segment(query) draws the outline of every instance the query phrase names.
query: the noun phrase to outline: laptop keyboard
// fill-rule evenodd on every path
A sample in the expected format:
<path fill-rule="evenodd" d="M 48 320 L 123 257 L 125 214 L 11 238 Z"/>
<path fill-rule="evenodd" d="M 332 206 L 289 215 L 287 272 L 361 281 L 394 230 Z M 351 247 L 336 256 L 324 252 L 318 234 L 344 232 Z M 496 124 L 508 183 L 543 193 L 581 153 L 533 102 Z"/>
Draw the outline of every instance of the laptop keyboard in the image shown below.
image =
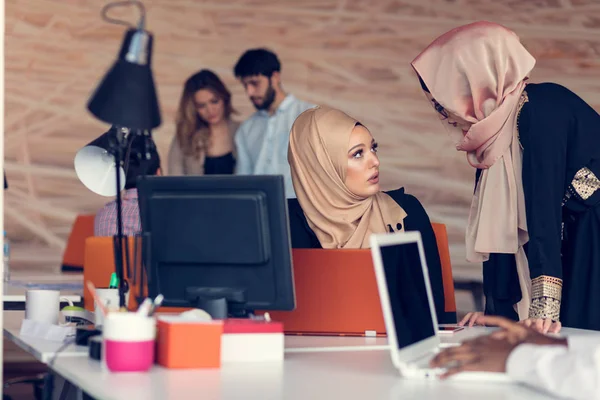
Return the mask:
<path fill-rule="evenodd" d="M 444 368 L 434 368 L 430 367 L 430 361 L 434 358 L 438 351 L 431 351 L 424 354 L 420 357 L 410 363 L 410 367 L 416 370 L 427 373 L 431 377 L 435 377 L 443 374 L 447 370 Z"/>
<path fill-rule="evenodd" d="M 411 362 L 411 366 L 418 369 L 430 369 L 429 362 L 434 358 L 437 353 L 433 351 L 423 354 L 422 356 Z"/>

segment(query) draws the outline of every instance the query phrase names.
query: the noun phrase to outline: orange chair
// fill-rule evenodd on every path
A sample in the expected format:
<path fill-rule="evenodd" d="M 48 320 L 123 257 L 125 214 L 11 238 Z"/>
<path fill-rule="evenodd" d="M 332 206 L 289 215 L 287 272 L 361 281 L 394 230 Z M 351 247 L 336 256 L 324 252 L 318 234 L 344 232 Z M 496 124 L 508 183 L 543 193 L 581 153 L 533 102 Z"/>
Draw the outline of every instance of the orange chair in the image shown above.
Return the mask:
<path fill-rule="evenodd" d="M 286 333 L 309 334 L 335 334 L 356 336 L 364 335 L 367 330 L 374 331 L 382 336 L 386 333 L 370 250 L 366 249 L 292 249 L 294 271 L 296 307 L 294 311 L 273 311 L 269 312 L 273 320 L 283 322 Z"/>
<path fill-rule="evenodd" d="M 385 335 L 385 328 L 370 250 L 362 249 L 349 250 L 333 249 L 293 249 L 292 253 L 293 257 L 296 301 L 296 309 L 290 312 L 284 311 L 269 312 L 274 320 L 283 322 L 286 333 L 313 334 L 364 335 L 366 330 L 376 331 L 378 335 Z M 441 262 L 446 312 L 456 312 L 456 307 L 447 235 L 445 225 L 434 223 L 433 226 Z"/>
<path fill-rule="evenodd" d="M 84 251 L 86 239 L 94 235 L 94 221 L 95 215 L 78 215 L 75 220 L 72 227 L 63 256 L 61 268 L 62 271 L 76 271 L 80 272 L 83 270 L 84 260 Z"/>
<path fill-rule="evenodd" d="M 366 249 L 331 250 L 321 249 L 292 249 L 294 269 L 296 307 L 295 311 L 278 311 L 270 312 L 273 319 L 284 323 L 286 333 L 318 334 L 364 335 L 365 330 L 372 330 L 381 335 L 385 334 L 385 328 L 370 250 Z M 84 281 L 90 280 L 98 287 L 106 287 L 109 283 L 110 276 L 114 269 L 114 260 L 113 239 L 109 237 L 91 237 L 86 240 L 84 270 Z M 456 312 L 456 307 L 447 234 L 445 225 L 432 223 L 440 255 L 446 312 Z M 136 297 L 140 292 L 139 284 L 132 287 L 129 308 L 134 310 L 137 306 Z M 86 309 L 93 310 L 93 298 L 84 286 L 84 302 Z M 130 254 L 133 254 L 133 238 L 130 238 Z M 178 312 L 186 309 L 164 309 L 170 312 Z"/>
<path fill-rule="evenodd" d="M 446 225 L 438 223 L 432 223 L 432 227 L 434 231 L 435 235 L 442 268 L 442 276 L 445 304 L 445 312 L 456 312 L 456 305 L 454 284 L 449 247 Z"/>
<path fill-rule="evenodd" d="M 115 271 L 113 237 L 96 237 L 92 236 L 85 240 L 85 250 L 83 268 L 83 276 L 84 282 L 91 281 L 95 287 L 104 288 L 109 286 L 111 274 Z M 134 285 L 132 279 L 127 275 L 127 271 L 124 271 L 125 276 L 132 287 L 130 291 L 129 308 L 133 309 L 137 308 L 136 298 L 140 292 L 140 284 Z M 86 285 L 84 285 L 84 305 L 87 310 L 94 311 L 94 301 Z M 130 259 L 133 267 L 134 238 L 129 238 Z M 138 261 L 142 250 L 138 248 Z"/>

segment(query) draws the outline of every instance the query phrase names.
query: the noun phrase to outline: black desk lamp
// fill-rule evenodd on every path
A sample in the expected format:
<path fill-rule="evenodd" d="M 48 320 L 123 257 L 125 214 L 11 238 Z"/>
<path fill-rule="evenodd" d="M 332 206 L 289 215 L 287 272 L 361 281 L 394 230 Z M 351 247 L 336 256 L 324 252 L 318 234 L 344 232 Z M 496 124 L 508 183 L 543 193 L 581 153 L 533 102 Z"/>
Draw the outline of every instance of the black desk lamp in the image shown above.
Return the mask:
<path fill-rule="evenodd" d="M 127 237 L 123 235 L 121 191 L 124 186 L 122 170 L 127 168 L 124 162 L 124 154 L 129 151 L 131 143 L 135 136 L 143 136 L 146 143 L 145 154 L 140 154 L 141 157 L 150 158 L 149 147 L 154 146 L 150 131 L 161 124 L 160 110 L 151 67 L 153 37 L 145 28 L 145 8 L 141 2 L 133 0 L 110 3 L 102 9 L 102 18 L 109 22 L 128 26 L 117 60 L 106 74 L 90 99 L 87 107 L 96 118 L 112 125 L 111 129 L 90 144 L 105 150 L 114 157 L 115 187 L 117 210 L 117 233 L 114 244 L 116 274 L 119 279 L 119 306 L 124 308 L 127 285 L 124 278 L 123 248 L 128 249 Z M 134 27 L 126 22 L 108 17 L 107 13 L 110 8 L 134 4 L 140 9 L 141 15 L 138 25 Z M 126 268 L 129 273 L 129 257 L 125 257 Z"/>

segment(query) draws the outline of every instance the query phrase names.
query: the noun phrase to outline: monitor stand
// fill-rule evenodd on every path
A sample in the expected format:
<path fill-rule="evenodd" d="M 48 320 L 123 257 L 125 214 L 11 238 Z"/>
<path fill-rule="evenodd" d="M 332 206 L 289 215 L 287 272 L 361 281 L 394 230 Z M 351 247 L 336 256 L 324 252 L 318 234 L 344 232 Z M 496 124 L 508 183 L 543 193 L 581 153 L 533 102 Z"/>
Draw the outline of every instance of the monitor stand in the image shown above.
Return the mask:
<path fill-rule="evenodd" d="M 225 319 L 231 316 L 237 318 L 244 318 L 248 316 L 248 312 L 245 307 L 246 301 L 246 291 L 242 289 L 207 287 L 188 287 L 186 290 L 186 299 L 190 301 L 193 307 L 203 310 L 210 314 L 213 319 Z"/>

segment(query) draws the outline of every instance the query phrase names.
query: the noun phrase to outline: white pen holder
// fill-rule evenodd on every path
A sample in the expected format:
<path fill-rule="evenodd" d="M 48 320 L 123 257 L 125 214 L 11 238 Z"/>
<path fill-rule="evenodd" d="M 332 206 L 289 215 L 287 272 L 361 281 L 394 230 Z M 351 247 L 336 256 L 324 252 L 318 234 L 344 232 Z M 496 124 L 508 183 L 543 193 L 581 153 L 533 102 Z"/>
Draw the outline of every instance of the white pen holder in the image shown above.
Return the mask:
<path fill-rule="evenodd" d="M 119 295 L 118 288 L 96 288 L 95 290 L 98 298 L 104 306 L 108 311 L 119 311 Z M 95 325 L 98 327 L 102 326 L 104 322 L 104 316 L 96 301 L 95 304 Z M 125 301 L 126 307 L 128 307 L 129 301 L 129 290 L 125 294 Z"/>
<path fill-rule="evenodd" d="M 154 364 L 156 328 L 156 322 L 154 318 L 149 317 L 130 312 L 115 312 L 107 315 L 103 329 L 103 346 L 104 360 L 109 370 L 113 372 L 138 372 L 147 371 Z"/>

